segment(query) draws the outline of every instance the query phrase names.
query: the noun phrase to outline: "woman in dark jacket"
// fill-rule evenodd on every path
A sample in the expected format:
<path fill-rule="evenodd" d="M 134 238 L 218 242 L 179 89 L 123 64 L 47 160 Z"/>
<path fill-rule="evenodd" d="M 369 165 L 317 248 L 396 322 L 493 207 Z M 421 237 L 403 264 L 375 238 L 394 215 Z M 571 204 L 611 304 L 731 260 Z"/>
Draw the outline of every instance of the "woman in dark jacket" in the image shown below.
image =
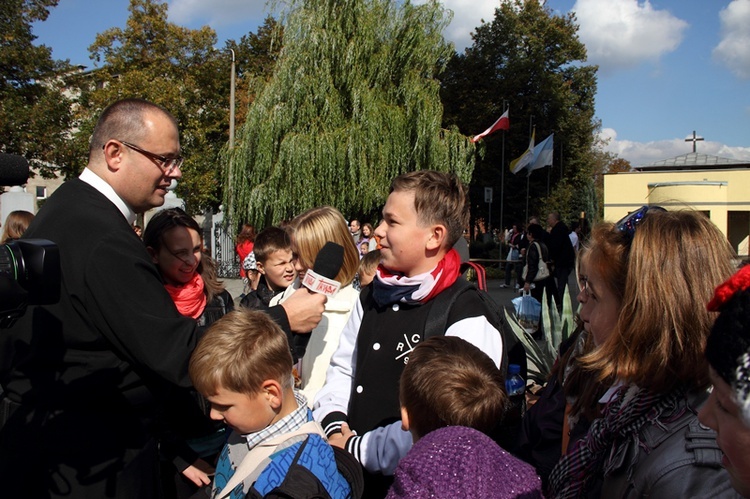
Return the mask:
<path fill-rule="evenodd" d="M 582 257 L 579 269 L 581 316 L 584 329 L 561 362 L 558 380 L 562 383 L 565 406 L 557 404 L 562 457 L 549 475 L 547 497 L 731 497 L 733 493 L 725 470 L 721 466 L 721 454 L 716 451 L 715 435 L 698 424 L 696 413 L 708 397 L 708 368 L 702 352 L 713 318 L 703 305 L 713 293 L 714 286 L 732 273 L 732 251 L 722 233 L 701 213 L 689 211 L 666 212 L 656 207 L 644 207 L 618 223 L 597 225 Z M 550 431 L 544 434 L 548 449 L 555 450 Z M 537 415 L 537 421 L 549 423 L 552 414 Z M 582 436 L 578 427 L 582 422 L 591 426 Z M 658 280 L 646 277 L 659 274 Z"/>

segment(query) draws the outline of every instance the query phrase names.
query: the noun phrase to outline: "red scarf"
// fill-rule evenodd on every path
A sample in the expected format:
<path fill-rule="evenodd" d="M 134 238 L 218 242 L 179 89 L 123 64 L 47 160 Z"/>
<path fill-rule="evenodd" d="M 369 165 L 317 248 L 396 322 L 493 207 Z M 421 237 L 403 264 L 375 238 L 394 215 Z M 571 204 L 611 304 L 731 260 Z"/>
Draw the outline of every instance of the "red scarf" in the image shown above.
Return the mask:
<path fill-rule="evenodd" d="M 178 310 L 182 315 L 191 317 L 197 319 L 201 316 L 205 308 L 207 300 L 204 290 L 204 282 L 199 273 L 196 273 L 193 279 L 187 283 L 181 286 L 177 286 L 165 283 L 165 287 L 173 300 Z"/>

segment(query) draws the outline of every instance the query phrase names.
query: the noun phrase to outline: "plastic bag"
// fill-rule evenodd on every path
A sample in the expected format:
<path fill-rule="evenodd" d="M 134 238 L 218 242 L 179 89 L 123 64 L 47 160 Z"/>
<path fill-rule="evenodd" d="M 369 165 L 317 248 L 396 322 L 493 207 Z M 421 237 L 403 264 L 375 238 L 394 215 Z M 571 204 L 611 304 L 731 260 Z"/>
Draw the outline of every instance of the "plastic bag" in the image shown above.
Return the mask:
<path fill-rule="evenodd" d="M 527 292 L 512 300 L 516 313 L 520 323 L 529 334 L 533 334 L 538 329 L 541 315 L 541 303 Z"/>

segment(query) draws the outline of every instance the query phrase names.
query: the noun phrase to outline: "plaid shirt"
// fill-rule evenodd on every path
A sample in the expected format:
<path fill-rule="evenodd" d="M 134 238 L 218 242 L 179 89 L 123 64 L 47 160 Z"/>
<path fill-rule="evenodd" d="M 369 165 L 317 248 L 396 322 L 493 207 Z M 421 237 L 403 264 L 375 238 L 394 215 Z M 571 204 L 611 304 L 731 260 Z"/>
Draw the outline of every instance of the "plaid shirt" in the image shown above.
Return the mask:
<path fill-rule="evenodd" d="M 251 450 L 260 443 L 271 438 L 297 430 L 310 419 L 308 418 L 307 399 L 301 392 L 295 390 L 294 396 L 299 407 L 290 414 L 273 424 L 257 432 L 244 435 L 247 441 L 247 451 Z"/>

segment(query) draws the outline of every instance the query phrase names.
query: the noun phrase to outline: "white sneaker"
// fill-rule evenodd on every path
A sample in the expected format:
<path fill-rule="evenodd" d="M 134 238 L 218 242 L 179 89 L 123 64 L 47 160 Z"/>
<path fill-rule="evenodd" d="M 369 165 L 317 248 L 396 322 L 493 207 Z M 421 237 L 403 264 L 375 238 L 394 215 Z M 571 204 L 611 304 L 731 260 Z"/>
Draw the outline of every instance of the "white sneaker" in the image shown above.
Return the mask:
<path fill-rule="evenodd" d="M 507 284 L 501 283 L 499 287 L 502 288 L 506 288 L 510 286 Z"/>

